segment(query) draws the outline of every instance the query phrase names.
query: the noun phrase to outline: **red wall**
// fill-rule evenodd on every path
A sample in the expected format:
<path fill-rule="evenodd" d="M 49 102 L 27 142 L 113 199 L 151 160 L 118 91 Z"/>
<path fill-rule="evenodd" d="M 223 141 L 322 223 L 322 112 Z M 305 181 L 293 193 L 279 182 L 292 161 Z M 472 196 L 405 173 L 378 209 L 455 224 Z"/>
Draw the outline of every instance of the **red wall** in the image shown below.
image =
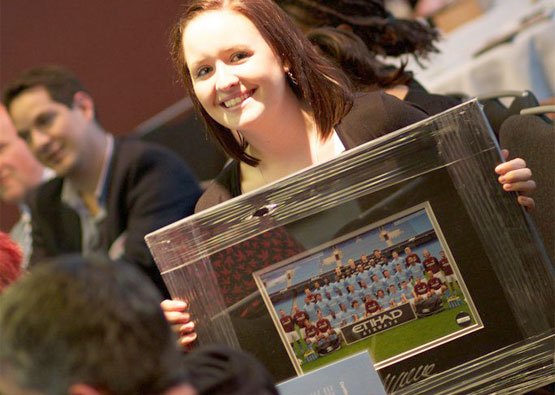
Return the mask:
<path fill-rule="evenodd" d="M 81 78 L 95 99 L 99 119 L 105 128 L 115 134 L 126 134 L 142 122 L 180 99 L 183 95 L 183 88 L 175 82 L 176 78 L 168 54 L 168 33 L 178 16 L 183 0 L 96 0 L 92 1 L 76 0 L 0 0 L 0 86 L 2 90 L 10 79 L 27 68 L 42 64 L 60 64 L 70 68 Z M 4 231 L 9 229 L 18 215 L 14 207 L 0 205 L 0 229 Z"/>

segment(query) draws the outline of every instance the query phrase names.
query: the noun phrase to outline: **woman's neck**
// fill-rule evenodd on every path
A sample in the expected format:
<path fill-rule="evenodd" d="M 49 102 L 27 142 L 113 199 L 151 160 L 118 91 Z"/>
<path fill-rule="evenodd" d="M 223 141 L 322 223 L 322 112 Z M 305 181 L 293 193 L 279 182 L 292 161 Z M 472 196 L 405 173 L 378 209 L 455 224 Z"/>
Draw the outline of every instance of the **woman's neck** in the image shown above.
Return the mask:
<path fill-rule="evenodd" d="M 309 166 L 323 162 L 335 156 L 335 152 L 332 139 L 321 140 L 313 115 L 303 109 L 298 112 L 281 117 L 281 122 L 276 122 L 272 130 L 267 130 L 263 133 L 259 133 L 254 136 L 245 136 L 249 144 L 247 152 L 251 155 L 261 160 L 256 168 L 241 162 L 240 166 L 241 176 L 241 188 L 244 193 L 292 174 Z M 287 119 L 286 123 L 282 119 Z"/>

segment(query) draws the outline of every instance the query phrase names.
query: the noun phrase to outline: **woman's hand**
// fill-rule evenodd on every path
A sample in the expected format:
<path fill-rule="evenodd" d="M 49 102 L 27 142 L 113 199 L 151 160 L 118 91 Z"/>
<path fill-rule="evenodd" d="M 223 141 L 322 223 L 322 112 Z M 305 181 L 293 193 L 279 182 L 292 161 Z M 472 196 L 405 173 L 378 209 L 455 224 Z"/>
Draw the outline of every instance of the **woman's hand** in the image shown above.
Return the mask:
<path fill-rule="evenodd" d="M 179 336 L 178 344 L 183 351 L 188 351 L 190 347 L 197 337 L 197 335 L 194 331 L 195 327 L 194 322 L 190 320 L 190 314 L 186 312 L 188 306 L 186 302 L 178 300 L 170 300 L 168 299 L 161 302 L 161 307 L 167 320 L 170 324 L 172 328 Z"/>
<path fill-rule="evenodd" d="M 529 196 L 536 188 L 536 184 L 534 180 L 532 180 L 532 173 L 530 169 L 526 167 L 526 164 L 524 160 L 520 158 L 516 158 L 498 165 L 495 169 L 495 171 L 499 176 L 498 180 L 502 185 L 504 190 L 518 192 L 518 203 L 524 207 L 529 211 L 533 209 L 535 205 L 534 199 Z M 509 152 L 506 150 L 501 150 L 506 160 L 508 159 Z"/>

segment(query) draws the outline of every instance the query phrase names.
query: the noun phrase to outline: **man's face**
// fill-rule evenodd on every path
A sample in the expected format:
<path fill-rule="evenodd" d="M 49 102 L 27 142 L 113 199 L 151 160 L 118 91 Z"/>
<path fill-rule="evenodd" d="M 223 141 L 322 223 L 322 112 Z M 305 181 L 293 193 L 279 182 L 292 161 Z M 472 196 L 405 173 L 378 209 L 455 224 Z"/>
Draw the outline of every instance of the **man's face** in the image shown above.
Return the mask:
<path fill-rule="evenodd" d="M 80 104 L 75 103 L 71 109 L 63 104 L 52 100 L 49 94 L 44 88 L 39 86 L 25 91 L 15 98 L 10 105 L 9 111 L 19 136 L 24 139 L 37 159 L 44 165 L 51 168 L 60 176 L 65 176 L 83 165 L 84 157 L 90 149 L 87 133 L 88 124 L 94 120 L 94 112 Z"/>
<path fill-rule="evenodd" d="M 29 150 L 24 141 L 17 136 L 15 129 L 4 107 L 0 105 L 0 199 L 5 202 L 12 204 L 21 201 L 29 190 L 40 184 L 42 178 L 43 168 L 41 164 L 36 160 Z"/>

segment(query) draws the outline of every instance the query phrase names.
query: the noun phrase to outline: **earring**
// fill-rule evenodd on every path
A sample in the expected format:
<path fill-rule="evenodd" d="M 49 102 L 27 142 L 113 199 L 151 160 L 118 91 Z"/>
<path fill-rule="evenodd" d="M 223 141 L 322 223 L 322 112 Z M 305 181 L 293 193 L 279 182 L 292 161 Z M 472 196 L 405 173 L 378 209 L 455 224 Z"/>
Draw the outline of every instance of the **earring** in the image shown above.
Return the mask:
<path fill-rule="evenodd" d="M 298 85 L 298 83 L 297 79 L 296 79 L 290 69 L 289 71 L 288 69 L 287 74 L 287 75 L 293 85 Z"/>

